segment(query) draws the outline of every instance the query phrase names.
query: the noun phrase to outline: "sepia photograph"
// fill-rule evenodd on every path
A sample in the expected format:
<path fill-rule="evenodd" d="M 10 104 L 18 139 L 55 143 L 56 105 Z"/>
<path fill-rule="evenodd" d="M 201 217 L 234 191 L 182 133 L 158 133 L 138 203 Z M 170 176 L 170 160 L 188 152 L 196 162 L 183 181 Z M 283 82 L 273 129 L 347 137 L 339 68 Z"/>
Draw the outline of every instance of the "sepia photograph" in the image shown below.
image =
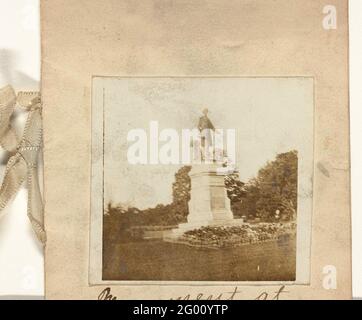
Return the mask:
<path fill-rule="evenodd" d="M 361 110 L 362 0 L 198 0 L 25 0 L 1 0 L 0 79 L 0 300 L 125 300 L 117 312 L 132 317 L 152 315 L 165 317 L 239 314 L 238 300 L 348 300 L 362 297 L 362 266 L 361 233 L 362 187 Z"/>
<path fill-rule="evenodd" d="M 312 208 L 313 130 L 313 78 L 307 78 L 131 78 L 95 77 L 93 81 L 93 130 L 92 221 L 91 248 L 98 264 L 93 270 L 98 270 L 98 279 L 105 281 L 203 281 L 287 282 L 308 281 L 308 241 Z M 304 243 L 303 247 L 298 246 L 298 239 Z"/>

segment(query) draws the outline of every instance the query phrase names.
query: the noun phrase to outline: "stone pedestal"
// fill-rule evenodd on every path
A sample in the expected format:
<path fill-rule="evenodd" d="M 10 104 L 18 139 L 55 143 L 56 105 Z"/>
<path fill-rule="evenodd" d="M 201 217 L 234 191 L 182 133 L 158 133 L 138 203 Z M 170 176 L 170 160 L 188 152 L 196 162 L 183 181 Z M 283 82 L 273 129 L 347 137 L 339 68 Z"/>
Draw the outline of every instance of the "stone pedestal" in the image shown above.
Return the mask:
<path fill-rule="evenodd" d="M 189 230 L 197 229 L 203 226 L 224 226 L 239 225 L 243 223 L 243 219 L 234 219 L 230 207 L 230 201 L 227 195 L 224 181 L 225 175 L 229 173 L 217 169 L 221 166 L 214 164 L 200 164 L 193 166 L 189 174 L 191 179 L 191 198 L 189 202 L 189 208 L 188 223 L 180 224 L 177 229 L 172 230 L 171 235 L 178 236 Z"/>

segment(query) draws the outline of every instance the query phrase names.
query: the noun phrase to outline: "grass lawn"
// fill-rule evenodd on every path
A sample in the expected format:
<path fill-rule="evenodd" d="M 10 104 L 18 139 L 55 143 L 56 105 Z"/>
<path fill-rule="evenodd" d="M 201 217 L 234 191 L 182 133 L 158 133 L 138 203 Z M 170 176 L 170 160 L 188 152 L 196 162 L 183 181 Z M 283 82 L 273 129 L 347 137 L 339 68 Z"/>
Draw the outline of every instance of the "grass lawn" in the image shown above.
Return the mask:
<path fill-rule="evenodd" d="M 168 243 L 161 240 L 148 240 L 137 242 L 124 243 L 108 247 L 104 252 L 103 261 L 103 280 L 145 280 L 212 281 L 291 281 L 295 280 L 296 254 L 295 245 L 296 247 L 295 237 L 282 241 L 276 241 L 245 245 L 240 247 L 223 249 L 211 249 L 191 247 L 181 244 Z"/>

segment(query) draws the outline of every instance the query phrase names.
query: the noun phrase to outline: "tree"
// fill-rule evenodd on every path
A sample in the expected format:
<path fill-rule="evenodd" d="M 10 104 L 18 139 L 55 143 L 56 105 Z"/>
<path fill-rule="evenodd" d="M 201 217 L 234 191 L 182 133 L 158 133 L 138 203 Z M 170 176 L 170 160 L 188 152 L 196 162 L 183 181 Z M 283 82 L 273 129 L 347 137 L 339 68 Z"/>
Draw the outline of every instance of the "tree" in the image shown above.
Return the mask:
<path fill-rule="evenodd" d="M 226 175 L 224 180 L 228 198 L 230 199 L 231 209 L 234 214 L 237 215 L 240 210 L 241 205 L 243 197 L 245 196 L 245 191 L 244 187 L 245 183 L 241 182 L 239 178 L 239 174 L 237 173 L 233 173 L 228 175 Z"/>
<path fill-rule="evenodd" d="M 257 217 L 264 221 L 272 221 L 276 219 L 276 214 L 277 210 L 285 220 L 290 220 L 295 219 L 297 207 L 298 162 L 298 158 L 297 151 L 294 150 L 286 153 L 278 154 L 275 160 L 267 163 L 264 167 L 259 170 L 257 177 L 249 182 L 244 188 L 246 195 L 241 206 L 241 212 L 250 218 Z"/>
<path fill-rule="evenodd" d="M 189 213 L 188 207 L 188 203 L 190 199 L 191 184 L 191 180 L 189 176 L 189 173 L 191 169 L 191 166 L 185 166 L 180 168 L 175 175 L 175 181 L 172 186 L 172 191 L 173 199 L 172 206 L 173 212 L 178 222 L 187 222 L 187 217 Z"/>

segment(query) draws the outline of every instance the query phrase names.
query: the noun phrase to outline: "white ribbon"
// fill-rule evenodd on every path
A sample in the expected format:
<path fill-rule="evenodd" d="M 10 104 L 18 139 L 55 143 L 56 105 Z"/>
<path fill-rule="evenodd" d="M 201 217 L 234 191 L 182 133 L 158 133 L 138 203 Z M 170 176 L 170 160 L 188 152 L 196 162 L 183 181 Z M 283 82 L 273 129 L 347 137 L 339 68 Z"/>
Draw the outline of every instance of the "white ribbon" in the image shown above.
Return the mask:
<path fill-rule="evenodd" d="M 42 130 L 40 94 L 37 92 L 21 92 L 16 95 L 12 87 L 8 86 L 0 90 L 0 145 L 12 155 L 7 164 L 2 184 L 0 190 L 0 216 L 2 211 L 12 199 L 25 181 L 28 192 L 28 198 L 27 213 L 34 231 L 41 242 L 45 245 L 46 239 L 46 235 L 44 229 L 43 204 L 38 179 L 37 160 L 42 144 Z M 29 111 L 27 120 L 22 137 L 19 142 L 17 135 L 11 126 L 10 118 L 14 111 L 17 103 L 22 107 Z"/>

